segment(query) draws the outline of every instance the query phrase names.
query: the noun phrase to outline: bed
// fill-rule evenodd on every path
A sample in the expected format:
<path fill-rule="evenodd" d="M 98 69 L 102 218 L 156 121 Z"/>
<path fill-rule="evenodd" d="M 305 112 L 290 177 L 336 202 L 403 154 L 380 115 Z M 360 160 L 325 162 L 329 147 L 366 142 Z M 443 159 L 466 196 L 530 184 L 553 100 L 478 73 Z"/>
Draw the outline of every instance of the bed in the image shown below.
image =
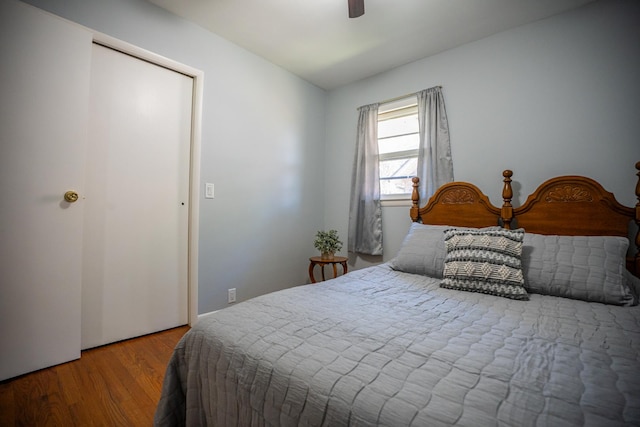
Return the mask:
<path fill-rule="evenodd" d="M 251 299 L 207 316 L 191 329 L 177 345 L 167 369 L 154 424 L 160 426 L 372 426 L 473 426 L 640 425 L 640 306 L 636 305 L 640 281 L 630 271 L 639 272 L 640 181 L 636 188 L 637 206 L 624 207 L 598 183 L 586 177 L 566 176 L 547 180 L 518 207 L 512 207 L 511 171 L 503 172 L 503 206 L 495 207 L 475 185 L 458 181 L 443 186 L 421 207 L 415 178 L 410 215 L 413 222 L 396 257 L 387 263 L 359 270 L 322 283 L 299 286 Z"/>

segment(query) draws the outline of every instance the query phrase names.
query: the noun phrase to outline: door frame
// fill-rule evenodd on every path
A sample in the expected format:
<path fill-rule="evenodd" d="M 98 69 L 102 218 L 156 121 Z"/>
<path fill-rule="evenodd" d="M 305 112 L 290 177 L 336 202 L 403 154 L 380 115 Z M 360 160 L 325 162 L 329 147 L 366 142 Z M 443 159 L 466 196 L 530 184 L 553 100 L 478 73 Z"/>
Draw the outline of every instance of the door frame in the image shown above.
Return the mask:
<path fill-rule="evenodd" d="M 185 75 L 193 79 L 191 131 L 189 176 L 189 196 L 190 194 L 188 221 L 188 316 L 189 326 L 194 326 L 198 319 L 198 265 L 199 215 L 200 193 L 199 189 L 200 177 L 200 156 L 203 90 L 204 86 L 204 72 L 107 35 L 93 30 L 88 29 L 93 35 L 93 43 L 119 51 L 123 53 Z"/>

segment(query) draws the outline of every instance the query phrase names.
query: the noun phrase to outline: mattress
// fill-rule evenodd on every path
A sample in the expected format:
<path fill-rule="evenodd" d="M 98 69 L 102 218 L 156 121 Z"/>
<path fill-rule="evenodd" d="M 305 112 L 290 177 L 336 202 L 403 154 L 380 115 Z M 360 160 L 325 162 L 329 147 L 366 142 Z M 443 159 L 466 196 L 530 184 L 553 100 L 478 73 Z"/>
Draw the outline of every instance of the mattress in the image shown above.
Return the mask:
<path fill-rule="evenodd" d="M 155 425 L 224 426 L 445 426 L 452 425 L 477 426 L 640 425 L 640 306 L 625 307 L 533 294 L 527 302 L 481 294 L 439 288 L 440 279 L 395 271 L 385 264 L 356 271 L 319 284 L 301 286 L 261 296 L 219 311 L 202 319 L 178 344 L 168 366 L 155 420 Z"/>

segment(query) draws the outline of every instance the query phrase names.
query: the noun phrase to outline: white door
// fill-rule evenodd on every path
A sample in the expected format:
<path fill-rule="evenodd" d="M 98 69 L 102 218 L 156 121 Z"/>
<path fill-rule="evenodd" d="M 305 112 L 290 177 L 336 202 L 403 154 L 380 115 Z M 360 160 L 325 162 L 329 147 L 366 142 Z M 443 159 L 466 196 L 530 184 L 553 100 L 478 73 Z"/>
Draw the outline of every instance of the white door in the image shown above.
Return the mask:
<path fill-rule="evenodd" d="M 99 45 L 93 44 L 88 154 L 85 196 L 83 281 L 82 294 L 82 349 L 88 348 L 181 325 L 188 323 L 188 234 L 190 142 L 191 138 L 193 78 Z"/>
<path fill-rule="evenodd" d="M 82 196 L 84 189 L 85 142 L 88 118 L 89 85 L 92 33 L 22 3 L 3 0 L 0 4 L 0 312 L 0 380 L 81 357 L 80 343 L 82 240 L 83 202 L 69 203 L 64 201 L 63 194 L 68 190 L 75 190 Z"/>

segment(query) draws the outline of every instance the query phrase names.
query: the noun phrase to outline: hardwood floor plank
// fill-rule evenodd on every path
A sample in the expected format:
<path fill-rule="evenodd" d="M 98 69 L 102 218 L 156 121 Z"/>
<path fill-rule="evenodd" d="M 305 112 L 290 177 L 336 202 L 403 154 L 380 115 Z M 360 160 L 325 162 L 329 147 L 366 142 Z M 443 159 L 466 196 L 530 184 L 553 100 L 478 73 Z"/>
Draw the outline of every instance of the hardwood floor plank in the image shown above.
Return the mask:
<path fill-rule="evenodd" d="M 51 370 L 58 373 L 58 385 L 62 391 L 63 399 L 67 406 L 71 406 L 81 401 L 82 396 L 79 392 L 80 389 L 73 372 L 72 363 L 66 363 L 55 367 L 55 370 Z"/>
<path fill-rule="evenodd" d="M 128 425 L 138 425 L 145 422 L 150 425 L 152 420 L 149 416 L 145 417 L 142 409 L 146 410 L 149 414 L 149 409 L 154 407 L 157 402 L 153 400 L 137 382 L 135 378 L 139 376 L 139 372 L 132 370 L 134 366 L 123 361 L 119 356 L 117 349 L 124 346 L 115 346 L 109 349 L 112 356 L 107 364 L 107 358 L 100 358 L 97 362 L 97 366 L 99 367 L 105 381 L 115 382 L 108 388 L 114 391 L 112 398 L 114 402 L 118 402 L 118 407 L 122 408 L 123 415 L 125 415 L 128 421 Z"/>
<path fill-rule="evenodd" d="M 0 426 L 28 426 L 32 427 L 49 426 L 151 426 L 161 389 L 166 367 L 174 347 L 190 327 L 184 326 L 165 331 L 84 351 L 81 359 L 31 373 L 0 383 Z"/>
<path fill-rule="evenodd" d="M 17 418 L 25 425 L 48 425 L 47 420 L 50 414 L 50 408 L 48 407 L 47 396 L 39 380 L 44 374 L 39 371 L 33 375 L 27 376 L 20 382 L 15 390 L 15 394 L 14 399 L 17 412 Z"/>
<path fill-rule="evenodd" d="M 42 384 L 42 388 L 46 396 L 46 400 L 49 410 L 49 417 L 46 423 L 48 425 L 56 426 L 63 425 L 65 421 L 71 419 L 71 414 L 68 406 L 65 400 L 64 393 L 64 389 L 60 382 L 60 375 L 58 370 L 54 371 L 48 370 L 43 370 L 39 372 L 38 381 Z"/>
<path fill-rule="evenodd" d="M 14 389 L 11 385 L 6 382 L 2 382 L 0 385 L 0 426 L 7 426 L 11 425 L 10 420 L 16 420 L 16 408 L 14 403 L 15 397 Z"/>
<path fill-rule="evenodd" d="M 144 360 L 136 356 L 140 350 L 135 350 L 122 348 L 114 349 L 118 354 L 118 358 L 128 364 L 128 368 L 133 374 L 132 380 L 134 384 L 131 384 L 131 387 L 135 387 L 139 389 L 152 401 L 158 401 L 160 393 L 158 388 L 161 384 L 161 380 L 157 379 L 161 377 L 164 378 L 163 374 L 159 376 L 156 369 L 154 369 Z"/>

